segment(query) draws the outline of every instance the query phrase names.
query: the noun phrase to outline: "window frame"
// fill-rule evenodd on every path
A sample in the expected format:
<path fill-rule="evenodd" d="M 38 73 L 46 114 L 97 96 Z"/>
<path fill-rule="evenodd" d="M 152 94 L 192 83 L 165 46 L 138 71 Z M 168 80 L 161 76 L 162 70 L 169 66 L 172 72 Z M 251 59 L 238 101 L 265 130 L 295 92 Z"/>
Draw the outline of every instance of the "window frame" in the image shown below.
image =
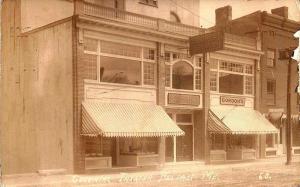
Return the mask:
<path fill-rule="evenodd" d="M 276 53 L 276 49 L 270 49 L 270 48 L 266 50 L 266 67 L 271 68 L 275 68 L 276 64 L 276 58 L 277 54 Z M 270 58 L 269 57 L 269 52 L 273 52 L 272 66 L 269 62 L 269 59 L 272 59 Z"/>
<path fill-rule="evenodd" d="M 211 58 L 209 63 L 212 64 L 212 63 L 216 63 L 216 67 L 211 67 L 210 65 L 210 73 L 214 72 L 215 73 L 217 74 L 216 79 L 216 85 L 217 89 L 215 90 L 210 90 L 211 93 L 216 93 L 233 95 L 254 96 L 254 91 L 255 87 L 254 80 L 255 75 L 254 72 L 254 64 L 244 63 L 240 62 L 236 62 L 225 60 L 220 59 L 216 58 Z M 234 74 L 243 76 L 243 94 L 225 93 L 221 93 L 220 90 L 220 80 L 219 82 L 220 75 L 221 73 Z M 242 72 L 238 72 L 221 69 L 221 63 L 224 62 L 231 64 L 229 63 L 242 65 L 243 70 Z M 252 77 L 252 93 L 250 94 L 246 93 L 246 77 Z M 247 66 L 251 66 L 251 73 L 247 72 Z M 211 83 L 211 78 L 210 80 L 210 85 Z M 211 61 L 213 60 L 214 62 Z"/>
<path fill-rule="evenodd" d="M 266 82 L 266 93 L 267 105 L 271 105 L 272 106 L 276 105 L 276 79 L 267 79 Z M 270 93 L 268 89 L 268 84 L 270 83 L 273 82 L 271 83 L 275 85 L 271 86 L 273 87 L 273 92 L 275 93 Z M 268 100 L 270 96 L 271 94 L 273 98 L 274 96 L 274 101 L 271 103 L 268 102 Z"/>
<path fill-rule="evenodd" d="M 157 52 L 155 48 L 148 47 L 136 45 L 132 44 L 120 43 L 120 45 L 128 45 L 128 46 L 140 48 L 139 55 L 139 57 L 134 57 L 116 54 L 102 52 L 101 49 L 101 43 L 104 42 L 109 42 L 118 44 L 117 42 L 113 41 L 98 39 L 90 37 L 84 37 L 84 41 L 85 43 L 85 39 L 98 41 L 97 42 L 97 46 L 95 51 L 92 51 L 84 49 L 84 56 L 85 54 L 92 55 L 96 55 L 97 57 L 97 79 L 92 81 L 97 81 L 98 83 L 102 83 L 116 85 L 122 85 L 142 87 L 147 87 L 151 88 L 156 87 L 157 83 L 157 67 Z M 140 76 L 141 84 L 137 85 L 127 84 L 117 83 L 105 82 L 100 80 L 101 74 L 101 57 L 107 57 L 123 59 L 131 60 L 140 63 L 141 68 L 140 72 Z M 145 84 L 144 79 L 145 77 L 144 66 L 146 63 L 150 63 L 154 65 L 153 72 L 153 84 Z M 144 57 L 145 53 L 144 49 L 148 49 L 153 50 L 154 54 L 152 59 L 148 59 Z"/>
<path fill-rule="evenodd" d="M 151 6 L 154 7 L 158 7 L 158 0 L 139 0 L 139 3 L 145 5 Z"/>
<path fill-rule="evenodd" d="M 165 54 L 165 87 L 171 89 L 175 90 L 194 91 L 202 91 L 203 87 L 203 68 L 202 70 L 203 65 L 203 56 L 201 55 L 196 55 L 190 58 L 189 60 L 188 55 L 189 54 L 186 54 L 178 52 L 170 51 L 166 51 Z M 173 88 L 173 80 L 172 82 L 173 76 L 173 65 L 177 63 L 178 62 L 182 62 L 182 61 L 187 63 L 192 67 L 193 71 L 193 89 L 190 90 L 186 89 L 179 89 Z M 199 71 L 200 71 L 200 88 L 197 88 L 196 85 L 196 72 Z M 199 63 L 199 66 L 196 65 L 196 60 L 198 59 L 202 59 Z M 169 68 L 169 75 L 168 77 L 166 73 L 167 71 L 167 65 Z M 175 59 L 174 56 L 177 56 Z M 167 82 L 169 83 L 167 86 Z"/>

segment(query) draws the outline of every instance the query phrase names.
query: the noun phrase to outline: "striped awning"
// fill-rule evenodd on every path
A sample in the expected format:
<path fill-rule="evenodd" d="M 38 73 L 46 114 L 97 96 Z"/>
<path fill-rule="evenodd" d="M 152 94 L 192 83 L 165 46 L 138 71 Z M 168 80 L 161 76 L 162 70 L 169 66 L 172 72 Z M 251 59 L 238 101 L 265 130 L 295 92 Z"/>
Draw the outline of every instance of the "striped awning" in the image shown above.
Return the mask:
<path fill-rule="evenodd" d="M 94 136 L 101 135 L 107 137 L 147 137 L 170 136 L 179 136 L 184 135 L 184 131 L 181 130 L 175 123 L 165 112 L 162 107 L 156 105 L 142 104 L 131 104 L 90 102 L 82 102 L 82 135 L 87 136 Z"/>
<path fill-rule="evenodd" d="M 220 106 L 216 107 L 212 107 L 209 112 L 208 125 L 208 130 L 210 133 L 231 134 L 265 134 L 278 133 L 278 129 L 271 124 L 262 114 L 257 111 L 250 108 L 241 107 L 235 106 Z"/>

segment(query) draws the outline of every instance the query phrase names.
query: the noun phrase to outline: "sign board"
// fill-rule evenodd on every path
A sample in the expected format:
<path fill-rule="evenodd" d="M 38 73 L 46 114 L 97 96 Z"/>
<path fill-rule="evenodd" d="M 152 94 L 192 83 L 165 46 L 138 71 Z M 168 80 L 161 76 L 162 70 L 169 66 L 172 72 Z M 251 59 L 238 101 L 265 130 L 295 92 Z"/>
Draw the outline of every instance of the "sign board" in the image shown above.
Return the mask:
<path fill-rule="evenodd" d="M 198 95 L 182 94 L 172 93 L 168 93 L 168 104 L 185 105 L 195 106 L 199 106 L 200 104 L 200 96 Z"/>
<path fill-rule="evenodd" d="M 204 53 L 209 52 L 217 51 L 223 49 L 224 45 L 224 33 L 220 31 L 215 31 L 213 32 L 212 32 L 195 36 L 190 38 L 189 42 L 190 46 L 190 54 L 192 55 Z"/>
<path fill-rule="evenodd" d="M 220 104 L 223 105 L 232 105 L 241 106 L 245 106 L 245 98 L 236 97 L 226 96 L 221 96 L 220 99 Z"/>

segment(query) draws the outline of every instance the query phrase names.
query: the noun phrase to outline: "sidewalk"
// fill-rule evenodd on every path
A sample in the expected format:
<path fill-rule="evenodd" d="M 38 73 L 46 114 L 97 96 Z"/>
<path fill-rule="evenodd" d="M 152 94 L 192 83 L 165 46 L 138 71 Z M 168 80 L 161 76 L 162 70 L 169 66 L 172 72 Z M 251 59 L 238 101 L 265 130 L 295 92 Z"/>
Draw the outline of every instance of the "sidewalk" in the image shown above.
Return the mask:
<path fill-rule="evenodd" d="M 254 177 L 262 177 L 262 179 L 268 179 L 269 175 L 275 176 L 288 175 L 299 178 L 299 185 L 300 183 L 300 156 L 293 157 L 292 166 L 285 166 L 285 157 L 262 159 L 248 162 L 212 165 L 205 165 L 201 162 L 179 163 L 175 165 L 169 165 L 159 170 L 136 171 L 128 172 L 121 172 L 109 174 L 94 174 L 72 175 L 55 175 L 43 176 L 36 174 L 29 174 L 9 176 L 3 176 L 3 183 L 5 187 L 12 186 L 28 187 L 31 186 L 47 187 L 52 186 L 56 187 L 87 186 L 145 186 L 143 184 L 157 186 L 157 184 L 164 186 L 172 183 L 193 186 L 197 184 L 201 186 L 205 184 L 211 185 L 216 184 L 223 186 L 224 182 L 230 183 L 234 180 L 236 184 L 236 178 L 231 177 L 237 173 L 244 173 L 243 176 L 247 173 L 252 176 L 244 176 L 245 180 L 249 180 Z"/>

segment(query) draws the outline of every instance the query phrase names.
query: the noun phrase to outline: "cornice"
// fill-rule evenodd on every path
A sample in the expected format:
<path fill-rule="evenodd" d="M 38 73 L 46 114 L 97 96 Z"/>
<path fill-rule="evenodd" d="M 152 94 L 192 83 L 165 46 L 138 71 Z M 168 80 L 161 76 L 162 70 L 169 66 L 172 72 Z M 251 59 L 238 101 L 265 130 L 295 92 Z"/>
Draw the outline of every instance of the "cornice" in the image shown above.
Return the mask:
<path fill-rule="evenodd" d="M 262 23 L 264 25 L 266 25 L 281 29 L 281 30 L 285 30 L 291 32 L 295 32 L 299 30 L 300 28 L 300 22 L 294 21 L 280 16 L 268 13 L 264 11 L 264 12 L 261 13 Z"/>

